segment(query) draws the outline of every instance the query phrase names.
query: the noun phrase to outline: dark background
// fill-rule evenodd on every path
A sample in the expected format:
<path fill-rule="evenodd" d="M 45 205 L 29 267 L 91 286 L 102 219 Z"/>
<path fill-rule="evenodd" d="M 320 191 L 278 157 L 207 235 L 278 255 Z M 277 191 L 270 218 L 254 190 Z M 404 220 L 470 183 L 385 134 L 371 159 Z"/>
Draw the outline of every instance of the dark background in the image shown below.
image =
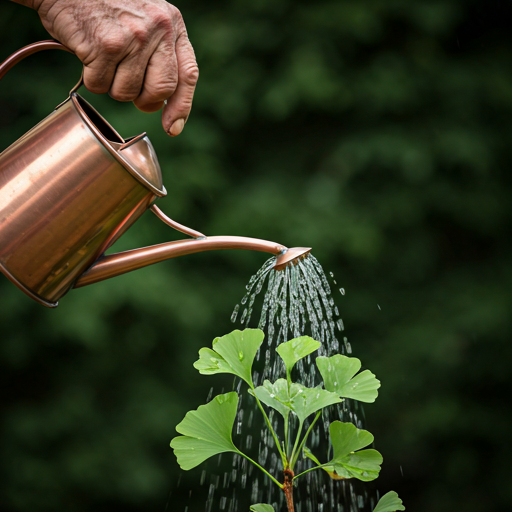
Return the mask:
<path fill-rule="evenodd" d="M 252 0 L 179 2 L 201 70 L 193 112 L 182 136 L 170 140 L 160 128 L 159 114 L 147 115 L 107 97 L 83 93 L 124 137 L 147 131 L 158 153 L 169 195 L 158 206 L 178 221 L 209 234 L 234 234 L 264 238 L 292 246 L 313 246 L 316 257 L 347 291 L 335 296 L 354 352 L 384 382 L 377 403 L 366 407 L 367 424 L 385 461 L 378 488 L 397 490 L 410 512 L 501 511 L 511 508 L 510 448 L 511 263 L 512 2 L 446 0 L 328 1 Z M 168 444 L 185 412 L 203 403 L 213 382 L 192 369 L 199 348 L 233 329 L 228 319 L 248 280 L 266 259 L 262 254 L 233 251 L 196 255 L 167 262 L 69 293 L 55 311 L 38 306 L 2 277 L 0 281 L 0 377 L 1 381 L 0 498 L 2 511 L 163 511 L 180 472 Z M 45 52 L 27 59 L 8 74 L 0 85 L 0 148 L 7 147 L 60 103 L 80 76 L 80 62 L 64 52 Z M 28 43 L 48 37 L 34 12 L 5 0 L 0 2 L 0 46 L 2 59 Z M 115 245 L 117 250 L 175 239 L 177 235 L 148 213 Z M 186 499 L 174 492 L 168 510 L 182 510 Z M 183 475 L 182 490 L 197 484 L 197 473 Z M 189 510 L 204 510 L 198 501 Z"/>

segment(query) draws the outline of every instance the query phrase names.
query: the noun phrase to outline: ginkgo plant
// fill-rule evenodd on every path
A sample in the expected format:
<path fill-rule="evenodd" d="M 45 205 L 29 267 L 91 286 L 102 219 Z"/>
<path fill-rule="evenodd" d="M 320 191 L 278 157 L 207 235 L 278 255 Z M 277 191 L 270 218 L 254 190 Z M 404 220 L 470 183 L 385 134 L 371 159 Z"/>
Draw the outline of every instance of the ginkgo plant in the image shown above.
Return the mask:
<path fill-rule="evenodd" d="M 236 330 L 213 341 L 212 348 L 202 348 L 194 367 L 203 375 L 226 373 L 235 375 L 247 383 L 249 393 L 253 396 L 269 430 L 281 459 L 283 478 L 282 483 L 267 470 L 236 447 L 232 439 L 232 432 L 237 413 L 239 397 L 235 391 L 215 396 L 208 404 L 199 406 L 197 410 L 189 411 L 175 429 L 180 434 L 170 442 L 181 469 L 190 470 L 216 454 L 232 452 L 244 457 L 269 477 L 285 494 L 288 512 L 294 512 L 293 487 L 297 480 L 308 472 L 322 469 L 334 480 L 355 478 L 365 482 L 378 478 L 382 461 L 381 453 L 367 446 L 372 444 L 374 437 L 370 432 L 358 428 L 352 423 L 333 421 L 329 426 L 330 442 L 332 446 L 332 459 L 324 463 L 320 462 L 307 446 L 309 436 L 325 408 L 341 403 L 346 397 L 368 403 L 374 402 L 378 395 L 379 381 L 369 369 L 360 372 L 361 363 L 359 359 L 338 354 L 331 357 L 316 357 L 316 364 L 323 380 L 323 385 L 311 388 L 292 381 L 292 370 L 298 361 L 319 349 L 321 343 L 307 336 L 299 337 L 281 344 L 276 349 L 284 364 L 287 377 L 278 379 L 273 383 L 267 380 L 260 387 L 253 384 L 252 368 L 255 357 L 264 339 L 264 332 L 258 329 L 245 329 L 244 331 Z M 392 512 L 405 509 L 397 494 L 391 491 L 381 498 L 373 512 Z M 278 412 L 283 417 L 283 439 L 280 439 L 273 427 L 264 405 Z M 313 466 L 298 474 L 293 472 L 300 455 L 311 459 Z M 273 506 L 265 504 L 255 504 L 250 509 L 255 512 L 274 512 Z M 303 432 L 307 419 L 314 416 L 307 430 Z M 290 432 L 296 432 L 293 440 Z M 292 422 L 296 423 L 296 428 L 292 428 Z"/>

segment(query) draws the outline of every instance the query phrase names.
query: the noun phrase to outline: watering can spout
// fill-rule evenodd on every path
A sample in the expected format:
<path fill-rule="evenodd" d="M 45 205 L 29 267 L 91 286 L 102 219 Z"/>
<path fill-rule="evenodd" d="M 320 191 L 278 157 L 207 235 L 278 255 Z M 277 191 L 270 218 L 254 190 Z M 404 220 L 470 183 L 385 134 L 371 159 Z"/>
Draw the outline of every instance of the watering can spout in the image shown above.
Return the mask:
<path fill-rule="evenodd" d="M 103 256 L 75 282 L 74 288 L 82 287 L 172 258 L 208 251 L 230 249 L 250 250 L 270 253 L 276 255 L 276 261 L 274 265 L 274 270 L 284 270 L 287 266 L 296 264 L 301 259 L 307 257 L 312 248 L 288 248 L 280 244 L 264 240 L 254 238 L 234 236 L 217 236 L 207 237 L 200 233 L 175 222 L 168 218 L 157 206 L 153 205 L 150 209 L 162 220 L 174 228 L 194 237 L 193 239 L 174 241 L 148 247 L 131 250 L 111 255 Z"/>

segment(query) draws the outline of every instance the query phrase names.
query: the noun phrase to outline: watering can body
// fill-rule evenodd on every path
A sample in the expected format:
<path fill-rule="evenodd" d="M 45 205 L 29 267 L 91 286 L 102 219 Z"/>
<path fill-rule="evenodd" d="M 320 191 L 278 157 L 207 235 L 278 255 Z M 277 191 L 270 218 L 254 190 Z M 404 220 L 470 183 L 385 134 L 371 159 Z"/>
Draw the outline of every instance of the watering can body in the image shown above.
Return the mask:
<path fill-rule="evenodd" d="M 103 253 L 151 204 L 155 198 L 166 194 L 156 156 L 149 140 L 144 134 L 125 141 L 77 92 L 71 92 L 70 97 L 41 122 L 0 154 L 0 270 L 14 283 L 33 298 L 47 306 L 55 306 L 58 300 L 72 287 L 75 280 L 99 258 Z"/>

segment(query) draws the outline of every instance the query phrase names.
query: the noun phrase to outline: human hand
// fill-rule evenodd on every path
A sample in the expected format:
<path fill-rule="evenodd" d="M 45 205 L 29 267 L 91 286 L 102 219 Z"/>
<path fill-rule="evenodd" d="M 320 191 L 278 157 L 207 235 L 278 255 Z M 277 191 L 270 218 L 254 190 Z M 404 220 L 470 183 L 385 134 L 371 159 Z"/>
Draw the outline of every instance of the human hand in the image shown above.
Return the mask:
<path fill-rule="evenodd" d="M 108 93 L 117 101 L 132 101 L 143 112 L 156 112 L 165 104 L 162 114 L 162 123 L 165 131 L 172 136 L 178 135 L 182 130 L 191 110 L 193 97 L 198 75 L 198 69 L 193 49 L 189 40 L 183 19 L 178 9 L 164 0 L 40 0 L 24 1 L 14 0 L 34 8 L 38 13 L 46 30 L 56 39 L 73 51 L 84 65 L 84 86 L 93 93 Z"/>

